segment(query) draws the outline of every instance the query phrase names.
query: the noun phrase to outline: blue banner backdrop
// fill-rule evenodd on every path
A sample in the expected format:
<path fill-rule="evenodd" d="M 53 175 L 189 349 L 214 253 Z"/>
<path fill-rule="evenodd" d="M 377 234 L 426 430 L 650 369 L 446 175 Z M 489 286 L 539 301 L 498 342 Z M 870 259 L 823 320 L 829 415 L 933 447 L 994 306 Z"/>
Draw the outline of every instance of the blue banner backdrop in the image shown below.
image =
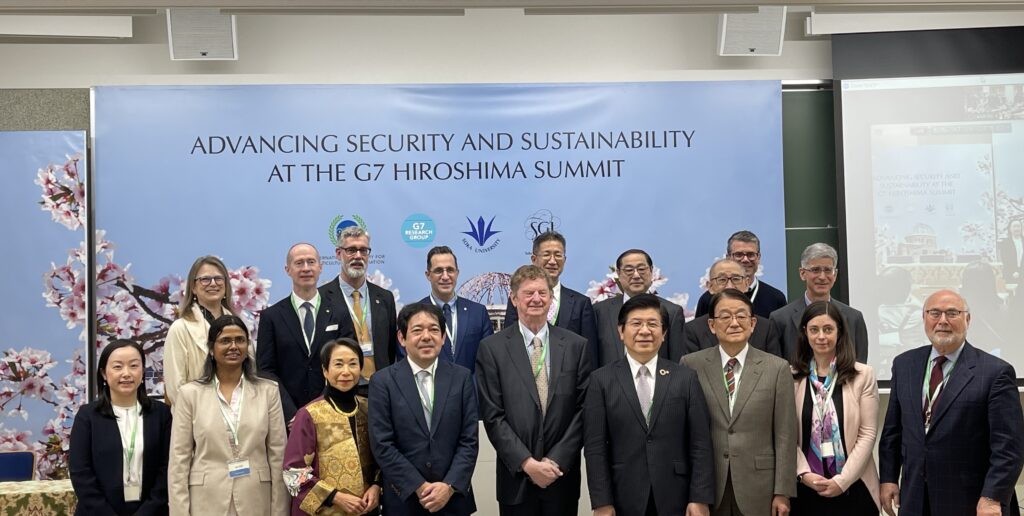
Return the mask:
<path fill-rule="evenodd" d="M 143 339 L 157 360 L 183 277 L 196 256 L 215 253 L 231 267 L 236 301 L 254 324 L 257 311 L 288 294 L 291 284 L 283 270 L 286 251 L 296 241 L 315 243 L 325 261 L 321 284 L 339 274 L 334 252 L 337 232 L 346 225 L 361 224 L 372 234 L 371 281 L 393 290 L 400 305 L 427 295 L 425 253 L 432 245 L 449 245 L 459 257 L 461 294 L 492 306 L 497 317 L 507 301 L 508 273 L 528 261 L 532 237 L 550 227 L 566 235 L 568 261 L 562 283 L 599 299 L 617 291 L 610 269 L 620 251 L 635 247 L 649 251 L 658 269 L 657 292 L 692 309 L 702 289 L 701 279 L 712 260 L 723 255 L 726 237 L 737 229 L 750 229 L 760 236 L 771 283 L 785 285 L 780 83 L 766 81 L 518 85 L 322 85 L 191 87 L 100 87 L 95 89 L 97 227 L 118 250 L 97 268 L 127 274 L 128 263 L 135 278 L 100 279 L 116 288 L 99 294 L 100 341 L 117 331 Z M 160 390 L 158 370 L 151 386 Z"/>
<path fill-rule="evenodd" d="M 4 177 L 4 187 L 0 189 L 0 239 L 5 244 L 4 274 L 0 275 L 0 349 L 0 428 L 0 451 L 33 450 L 37 456 L 36 478 L 67 478 L 66 448 L 74 415 L 86 396 L 86 376 L 83 352 L 87 335 L 86 320 L 85 193 L 86 166 L 84 131 L 63 132 L 0 132 L 0 177 Z"/>

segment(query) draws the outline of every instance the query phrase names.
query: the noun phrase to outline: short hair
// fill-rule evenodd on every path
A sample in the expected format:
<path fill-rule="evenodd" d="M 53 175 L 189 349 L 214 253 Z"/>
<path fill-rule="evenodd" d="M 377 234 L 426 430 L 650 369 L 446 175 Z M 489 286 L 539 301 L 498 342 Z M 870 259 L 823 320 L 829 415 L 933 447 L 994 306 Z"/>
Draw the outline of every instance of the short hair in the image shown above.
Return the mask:
<path fill-rule="evenodd" d="M 353 351 L 357 356 L 360 369 L 364 367 L 364 356 L 360 345 L 354 340 L 347 337 L 332 340 L 324 344 L 320 352 L 319 356 L 322 367 L 325 371 L 329 368 L 330 360 L 334 350 L 340 347 L 346 347 Z"/>
<path fill-rule="evenodd" d="M 232 289 L 230 281 L 230 275 L 225 264 L 220 258 L 210 255 L 198 257 L 192 265 L 187 276 L 179 305 L 179 317 L 191 321 L 195 320 L 192 311 L 192 307 L 198 303 L 194 293 L 194 285 L 200 269 L 203 265 L 210 265 L 218 269 L 219 273 L 224 276 L 224 294 L 221 300 L 221 305 L 226 312 L 233 314 L 237 313 L 231 302 L 232 293 Z"/>
<path fill-rule="evenodd" d="M 448 254 L 452 255 L 453 259 L 454 259 L 456 268 L 458 268 L 458 263 L 457 258 L 454 252 L 447 246 L 435 246 L 428 251 L 426 259 L 426 263 L 427 271 L 429 271 L 431 266 L 431 261 L 433 257 L 437 255 Z"/>
<path fill-rule="evenodd" d="M 130 347 L 136 350 L 141 358 L 141 368 L 144 372 L 146 368 L 146 357 L 142 346 L 136 342 L 125 339 L 118 339 L 109 342 L 102 350 L 98 360 L 96 381 L 98 394 L 97 399 L 97 413 L 110 418 L 115 417 L 112 407 L 112 403 L 109 385 L 101 373 L 106 367 L 111 355 L 115 350 L 126 347 Z M 143 413 L 148 413 L 151 405 L 151 401 L 147 394 L 145 384 L 145 377 L 137 388 L 137 398 Z"/>
<path fill-rule="evenodd" d="M 749 296 L 735 288 L 730 287 L 723 290 L 711 297 L 708 310 L 709 318 L 715 318 L 716 316 L 715 312 L 719 303 L 724 299 L 731 299 L 741 301 L 744 303 L 753 317 L 753 306 Z"/>
<path fill-rule="evenodd" d="M 855 367 L 856 360 L 854 344 L 848 331 L 845 319 L 837 307 L 832 303 L 825 301 L 816 301 L 807 306 L 803 312 L 799 326 L 800 330 L 797 340 L 797 345 L 793 356 L 789 358 L 796 379 L 807 377 L 811 373 L 809 363 L 814 354 L 806 334 L 808 322 L 816 317 L 826 315 L 834 321 L 837 328 L 836 357 L 836 385 L 841 385 L 858 374 Z"/>
<path fill-rule="evenodd" d="M 286 254 L 286 266 L 290 266 L 291 255 L 292 251 L 299 246 L 304 245 L 310 246 L 314 251 L 314 253 L 318 262 L 320 261 L 319 251 L 313 244 L 306 242 L 299 242 L 292 245 L 288 250 Z"/>
<path fill-rule="evenodd" d="M 653 267 L 653 261 L 650 255 L 646 251 L 639 249 L 630 249 L 621 253 L 618 257 L 616 261 L 616 270 L 620 269 L 622 260 L 627 256 L 631 254 L 642 254 L 645 258 L 646 262 L 649 267 Z"/>
<path fill-rule="evenodd" d="M 548 287 L 549 293 L 552 288 L 550 276 L 545 269 L 531 264 L 518 267 L 511 277 L 510 282 L 511 295 L 516 295 L 519 288 L 525 281 L 539 279 L 543 279 Z"/>
<path fill-rule="evenodd" d="M 356 225 L 345 227 L 338 235 L 337 241 L 339 248 L 345 239 L 350 238 L 356 238 L 365 236 L 368 241 L 371 239 L 370 233 L 360 226 Z"/>
<path fill-rule="evenodd" d="M 546 242 L 553 241 L 557 241 L 562 245 L 563 249 L 566 248 L 566 240 L 563 235 L 553 230 L 548 230 L 537 235 L 534 239 L 532 245 L 532 254 L 536 255 L 538 252 L 541 245 Z"/>
<path fill-rule="evenodd" d="M 806 267 L 811 261 L 824 258 L 832 259 L 833 263 L 833 267 L 838 267 L 838 256 L 836 250 L 831 246 L 825 243 L 818 242 L 807 246 L 801 255 L 800 263 L 801 267 Z"/>
<path fill-rule="evenodd" d="M 713 262 L 708 271 L 709 275 L 720 265 L 727 263 L 731 263 L 743 269 L 743 267 L 741 263 L 729 257 L 724 257 L 726 258 L 721 258 Z M 743 274 L 746 274 L 745 269 Z"/>
<path fill-rule="evenodd" d="M 199 383 L 208 384 L 212 382 L 216 374 L 217 366 L 213 355 L 213 351 L 217 338 L 226 328 L 234 326 L 242 329 L 248 342 L 244 360 L 242 364 L 242 371 L 246 381 L 259 381 L 255 369 L 254 361 L 250 352 L 252 345 L 248 328 L 245 322 L 238 316 L 231 314 L 225 314 L 213 321 L 210 325 L 207 343 L 208 352 L 201 377 L 197 380 Z"/>
<path fill-rule="evenodd" d="M 748 230 L 741 230 L 732 234 L 727 241 L 726 255 L 731 253 L 731 244 L 735 241 L 754 244 L 757 248 L 757 252 L 760 252 L 760 242 L 758 237 L 752 232 Z"/>
<path fill-rule="evenodd" d="M 405 305 L 398 314 L 396 324 L 399 334 L 400 332 L 404 339 L 407 334 L 409 323 L 414 316 L 420 313 L 426 313 L 434 317 L 440 326 L 445 326 L 445 319 L 441 309 L 432 303 L 424 303 L 418 302 Z"/>
<path fill-rule="evenodd" d="M 645 293 L 632 297 L 626 301 L 620 309 L 618 315 L 618 327 L 624 327 L 631 312 L 644 309 L 656 309 L 659 313 L 662 325 L 663 331 L 667 333 L 669 326 L 669 314 L 658 298 L 658 297 L 652 294 Z"/>

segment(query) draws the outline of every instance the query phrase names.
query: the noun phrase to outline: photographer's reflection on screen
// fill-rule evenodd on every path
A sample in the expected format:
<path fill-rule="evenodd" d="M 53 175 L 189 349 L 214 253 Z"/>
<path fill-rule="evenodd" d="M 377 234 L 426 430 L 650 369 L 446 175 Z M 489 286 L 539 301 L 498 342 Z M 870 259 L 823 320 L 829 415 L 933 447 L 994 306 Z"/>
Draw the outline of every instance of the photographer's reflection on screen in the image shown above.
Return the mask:
<path fill-rule="evenodd" d="M 1008 284 L 1018 284 L 1020 280 L 1021 266 L 1022 258 L 1024 258 L 1024 223 L 1020 218 L 1016 218 L 1009 221 L 1007 228 L 1007 237 L 999 241 L 997 247 L 999 259 L 1002 265 L 1004 281 Z"/>
<path fill-rule="evenodd" d="M 960 294 L 964 298 L 970 300 L 971 324 L 972 341 L 980 343 L 987 350 L 995 356 L 1003 357 L 1002 350 L 1008 337 L 1012 334 L 1009 327 L 1010 315 L 1006 304 L 1000 296 L 996 279 L 996 272 L 992 266 L 983 262 L 972 262 L 962 270 Z"/>
<path fill-rule="evenodd" d="M 879 289 L 878 323 L 879 363 L 881 367 L 887 370 L 893 358 L 904 350 L 916 348 L 927 343 L 922 327 L 922 320 L 921 316 L 922 302 L 912 294 L 913 279 L 908 269 L 896 266 L 889 266 L 881 272 L 876 283 Z"/>

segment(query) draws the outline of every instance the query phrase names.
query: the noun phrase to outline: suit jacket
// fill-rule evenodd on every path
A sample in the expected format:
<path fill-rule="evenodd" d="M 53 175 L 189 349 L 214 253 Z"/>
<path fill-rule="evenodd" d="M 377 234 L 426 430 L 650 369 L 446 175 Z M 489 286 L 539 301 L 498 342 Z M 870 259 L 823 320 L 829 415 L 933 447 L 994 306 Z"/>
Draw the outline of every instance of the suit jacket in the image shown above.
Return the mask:
<path fill-rule="evenodd" d="M 690 353 L 718 345 L 718 338 L 712 333 L 708 323 L 709 315 L 704 315 L 684 324 L 684 337 L 686 353 Z M 761 316 L 756 316 L 756 322 L 748 343 L 753 347 L 777 356 L 782 357 L 781 344 L 778 331 L 771 321 Z"/>
<path fill-rule="evenodd" d="M 208 352 L 207 341 L 210 326 L 196 304 L 191 308 L 193 320 L 180 317 L 171 323 L 169 328 L 164 347 L 164 377 L 165 399 L 168 404 L 172 404 L 176 399 L 178 390 L 181 386 L 197 379 L 201 376 Z"/>
<path fill-rule="evenodd" d="M 924 432 L 923 405 L 923 384 L 931 346 L 925 346 L 902 353 L 893 360 L 890 400 L 879 444 L 880 479 L 884 483 L 898 483 L 902 477 L 900 488 L 901 513 L 920 514 L 924 503 L 925 481 L 932 514 L 936 516 L 974 514 L 976 505 L 982 495 L 1003 503 L 1003 514 L 1020 514 L 1014 487 L 1022 469 L 1024 422 L 1013 367 L 1005 361 L 965 343 L 933 410 L 932 422 L 928 434 Z"/>
<path fill-rule="evenodd" d="M 257 337 L 256 358 L 260 372 L 279 382 L 293 406 L 299 408 L 321 395 L 325 385 L 320 357 L 320 351 L 325 343 L 343 337 L 355 338 L 353 327 L 346 306 L 339 309 L 323 296 L 315 318 L 314 338 L 308 350 L 306 346 L 302 324 L 293 306 L 290 295 L 261 312 Z M 281 403 L 285 404 L 284 394 Z"/>
<path fill-rule="evenodd" d="M 477 354 L 481 340 L 495 333 L 486 307 L 481 304 L 459 296 L 455 303 L 457 312 L 456 343 L 455 353 L 453 355 L 450 339 L 446 336 L 439 358 L 445 361 L 452 362 L 469 369 L 471 373 L 475 370 Z M 432 299 L 428 296 L 420 301 L 422 303 L 433 304 Z M 400 353 L 405 356 L 404 349 L 400 349 Z"/>
<path fill-rule="evenodd" d="M 369 397 L 369 433 L 373 454 L 383 473 L 382 503 L 385 515 L 428 515 L 419 502 L 415 491 L 425 482 L 445 482 L 457 491 L 437 515 L 467 515 L 477 511 L 471 483 L 478 453 L 478 416 L 475 389 L 471 374 L 463 367 L 439 360 L 435 371 L 434 386 L 434 403 L 429 431 L 417 385 L 408 359 L 402 359 L 392 367 L 380 371 L 371 378 Z"/>
<path fill-rule="evenodd" d="M 754 314 L 766 318 L 768 318 L 773 311 L 785 306 L 787 302 L 785 294 L 780 290 L 761 280 L 758 280 L 758 289 L 752 300 Z M 695 316 L 699 317 L 708 314 L 710 302 L 712 295 L 709 291 L 705 291 L 698 300 L 695 311 Z"/>
<path fill-rule="evenodd" d="M 599 353 L 599 367 L 609 364 L 625 356 L 624 344 L 618 334 L 618 320 L 619 312 L 624 303 L 622 295 L 618 295 L 595 304 L 594 309 L 598 331 Z M 685 318 L 682 307 L 659 296 L 662 305 L 667 311 L 669 315 L 669 324 L 668 333 L 658 355 L 668 360 L 676 362 L 685 354 L 686 348 L 683 336 L 683 329 Z"/>
<path fill-rule="evenodd" d="M 593 304 L 588 296 L 561 285 L 561 298 L 555 325 L 568 330 L 587 339 L 592 364 L 596 364 L 599 356 L 599 344 Z M 503 329 L 513 325 L 519 320 L 517 310 L 509 299 L 506 309 Z"/>
<path fill-rule="evenodd" d="M 371 316 L 371 336 L 373 343 L 375 368 L 379 370 L 395 362 L 398 351 L 396 306 L 393 294 L 389 291 L 367 281 Z M 349 314 L 348 305 L 339 283 L 339 279 L 337 275 L 334 279 L 318 288 L 322 297 L 326 299 L 339 310 L 345 313 L 353 335 L 355 335 L 354 322 Z"/>
<path fill-rule="evenodd" d="M 538 496 L 548 500 L 578 500 L 580 488 L 580 452 L 583 442 L 583 406 L 591 368 L 584 338 L 562 328 L 549 325 L 549 374 L 547 410 L 543 415 L 533 372 L 522 334 L 517 323 L 483 340 L 479 353 L 476 373 L 482 419 L 488 436 L 496 451 L 496 489 L 498 502 L 507 505 L 519 505 L 529 496 Z M 520 465 L 529 457 L 539 460 L 548 457 L 558 464 L 564 475 L 542 491 L 533 485 Z"/>
<path fill-rule="evenodd" d="M 654 390 L 649 423 L 641 410 L 634 381 L 627 358 L 623 358 L 594 372 L 590 378 L 585 408 L 585 451 L 588 484 L 592 508 L 613 504 L 618 515 L 643 514 L 652 490 L 658 514 L 685 514 L 686 506 L 690 502 L 711 504 L 715 502 L 715 474 L 709 415 L 705 399 L 696 374 L 691 369 L 663 359 L 658 360 L 657 371 L 651 371 L 654 378 Z"/>
<path fill-rule="evenodd" d="M 164 515 L 168 513 L 167 485 L 167 469 L 171 430 L 171 410 L 164 404 L 152 399 L 150 409 L 142 413 L 143 463 L 141 494 L 141 502 L 125 502 L 123 490 L 123 449 L 121 435 L 115 418 L 103 416 L 96 412 L 99 402 L 95 401 L 81 407 L 75 417 L 70 438 L 69 463 L 69 473 L 77 499 L 76 515 Z"/>
<path fill-rule="evenodd" d="M 799 326 L 802 315 L 807 306 L 802 294 L 799 299 L 794 300 L 785 306 L 771 313 L 770 319 L 776 327 L 781 339 L 783 358 L 789 361 L 795 352 L 800 332 Z M 853 340 L 856 352 L 857 361 L 861 363 L 867 363 L 869 345 L 867 328 L 861 312 L 833 298 L 830 302 L 837 307 L 845 319 L 847 331 Z"/>
<path fill-rule="evenodd" d="M 841 388 L 843 403 L 842 439 L 846 449 L 846 461 L 842 473 L 831 478 L 846 492 L 858 479 L 863 480 L 875 503 L 880 508 L 878 473 L 873 456 L 873 451 L 877 436 L 877 422 L 879 398 L 877 383 L 873 369 L 867 365 L 856 363 L 857 376 L 845 382 Z M 803 421 L 802 412 L 807 392 L 807 376 L 794 381 L 797 422 Z M 802 432 L 797 432 L 797 475 L 811 471 L 802 449 Z"/>
<path fill-rule="evenodd" d="M 282 476 L 283 454 L 286 442 L 285 428 L 277 383 L 268 380 L 244 381 L 241 418 L 239 425 L 239 456 L 249 459 L 251 472 L 248 476 L 229 479 L 227 464 L 233 457 L 215 383 L 205 384 L 194 382 L 183 386 L 173 406 L 174 415 L 169 472 L 170 509 L 172 515 L 203 514 L 226 514 L 232 497 L 238 514 L 283 516 L 289 513 L 290 501 Z"/>
<path fill-rule="evenodd" d="M 748 348 L 731 416 L 719 346 L 683 356 L 682 363 L 696 371 L 709 408 L 716 469 L 716 506 L 722 503 L 727 478 L 731 477 L 737 503 L 741 512 L 749 516 L 769 515 L 773 495 L 796 496 L 796 460 L 794 452 L 797 441 L 797 424 L 793 400 L 793 378 L 788 362 L 752 347 Z"/>

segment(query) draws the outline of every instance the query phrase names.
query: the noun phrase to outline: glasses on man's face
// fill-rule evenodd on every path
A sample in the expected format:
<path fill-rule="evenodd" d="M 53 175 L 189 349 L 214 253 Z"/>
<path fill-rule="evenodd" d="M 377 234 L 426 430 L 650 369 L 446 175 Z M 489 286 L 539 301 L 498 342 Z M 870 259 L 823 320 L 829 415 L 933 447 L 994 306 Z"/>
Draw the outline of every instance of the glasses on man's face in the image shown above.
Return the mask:
<path fill-rule="evenodd" d="M 724 313 L 716 315 L 712 319 L 730 324 L 734 321 L 740 325 L 744 325 L 750 321 L 751 317 L 748 313 L 744 312 L 738 312 L 740 313 L 732 314 Z"/>
<path fill-rule="evenodd" d="M 833 267 L 812 267 L 810 268 L 801 268 L 801 270 L 815 276 L 819 275 L 830 276 L 834 276 L 838 269 Z"/>
<path fill-rule="evenodd" d="M 713 284 L 720 287 L 724 287 L 730 284 L 734 286 L 738 286 L 742 284 L 742 282 L 746 280 L 748 276 L 742 275 L 744 276 L 720 276 L 709 279 Z"/>
<path fill-rule="evenodd" d="M 644 327 L 648 328 L 652 332 L 656 333 L 661 332 L 662 328 L 661 322 L 655 320 L 645 321 L 637 319 L 632 319 L 626 322 L 626 326 L 633 332 L 639 332 Z"/>
<path fill-rule="evenodd" d="M 343 247 L 342 250 L 346 255 L 351 256 L 361 255 L 365 256 L 369 256 L 371 252 L 371 248 L 367 247 Z"/>
<path fill-rule="evenodd" d="M 650 271 L 650 267 L 645 265 L 639 266 L 625 266 L 619 269 L 620 273 L 625 276 L 629 277 L 635 274 L 644 275 Z"/>
<path fill-rule="evenodd" d="M 546 262 L 552 259 L 557 261 L 561 261 L 565 259 L 564 253 L 560 252 L 545 252 L 539 255 L 539 256 L 542 261 Z"/>
<path fill-rule="evenodd" d="M 221 285 L 224 283 L 225 279 L 223 276 L 201 276 L 196 278 L 196 282 L 203 286 L 208 286 L 212 284 Z"/>
<path fill-rule="evenodd" d="M 224 337 L 216 339 L 215 344 L 222 346 L 229 347 L 233 345 L 240 347 L 246 345 L 248 342 L 247 338 L 242 336 L 235 337 Z"/>
<path fill-rule="evenodd" d="M 753 260 L 760 256 L 758 252 L 747 252 L 736 252 L 730 253 L 730 257 L 737 261 L 748 260 Z"/>
<path fill-rule="evenodd" d="M 959 319 L 964 314 L 969 313 L 966 310 L 950 309 L 945 310 L 931 309 L 924 312 L 930 319 L 938 321 L 944 314 L 948 321 L 953 321 Z"/>
<path fill-rule="evenodd" d="M 444 268 L 438 267 L 431 270 L 431 274 L 435 276 L 440 277 L 446 274 L 449 276 L 454 276 L 458 271 L 458 269 L 451 267 Z"/>

